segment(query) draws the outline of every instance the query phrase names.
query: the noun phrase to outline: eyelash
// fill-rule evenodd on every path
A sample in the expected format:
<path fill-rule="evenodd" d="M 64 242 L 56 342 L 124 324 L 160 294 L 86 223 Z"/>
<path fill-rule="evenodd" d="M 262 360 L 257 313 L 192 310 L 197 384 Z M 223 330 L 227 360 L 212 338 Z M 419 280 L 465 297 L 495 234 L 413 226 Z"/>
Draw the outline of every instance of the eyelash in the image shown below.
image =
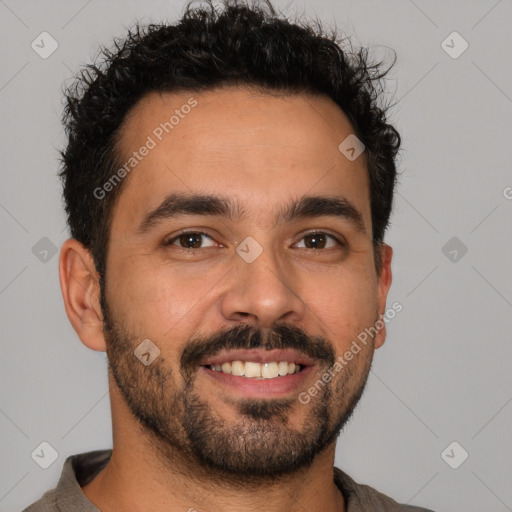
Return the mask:
<path fill-rule="evenodd" d="M 204 232 L 200 231 L 184 231 L 171 238 L 164 241 L 163 244 L 166 247 L 173 245 L 173 242 L 177 240 L 182 236 L 188 234 L 192 234 L 201 235 L 206 237 L 212 240 L 215 240 L 210 235 Z M 338 238 L 332 234 L 321 231 L 313 231 L 303 235 L 301 240 L 308 236 L 313 235 L 325 235 L 336 242 L 337 242 L 340 247 L 344 247 L 347 245 Z M 178 249 L 182 249 L 186 251 L 196 251 L 203 248 L 196 249 L 176 246 Z M 308 249 L 312 251 L 325 250 L 329 250 L 327 249 Z"/>

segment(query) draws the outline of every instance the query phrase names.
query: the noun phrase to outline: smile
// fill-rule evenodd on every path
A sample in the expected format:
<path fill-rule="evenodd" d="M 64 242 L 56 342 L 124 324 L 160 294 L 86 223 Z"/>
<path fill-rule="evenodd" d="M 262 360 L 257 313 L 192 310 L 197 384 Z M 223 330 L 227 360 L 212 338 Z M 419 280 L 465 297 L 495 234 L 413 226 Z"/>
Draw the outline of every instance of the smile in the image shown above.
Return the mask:
<path fill-rule="evenodd" d="M 272 379 L 301 372 L 302 366 L 293 362 L 281 361 L 275 361 L 262 363 L 250 361 L 235 360 L 230 362 L 225 362 L 221 364 L 208 365 L 208 368 L 214 371 L 252 379 Z"/>

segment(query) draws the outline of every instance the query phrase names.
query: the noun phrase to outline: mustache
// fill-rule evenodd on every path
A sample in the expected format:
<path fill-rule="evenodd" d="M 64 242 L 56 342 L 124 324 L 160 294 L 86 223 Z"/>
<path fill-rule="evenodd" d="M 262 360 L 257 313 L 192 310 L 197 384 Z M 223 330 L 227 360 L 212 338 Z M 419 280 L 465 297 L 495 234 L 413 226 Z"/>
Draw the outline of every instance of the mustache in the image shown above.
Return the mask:
<path fill-rule="evenodd" d="M 298 351 L 316 361 L 327 364 L 329 367 L 335 365 L 335 353 L 329 342 L 320 336 L 310 336 L 300 327 L 283 324 L 269 330 L 263 330 L 253 326 L 242 324 L 206 337 L 192 339 L 183 350 L 180 360 L 181 368 L 186 374 L 195 370 L 199 363 L 206 358 L 214 356 L 226 349 L 263 349 L 267 350 L 278 349 L 292 349 Z"/>

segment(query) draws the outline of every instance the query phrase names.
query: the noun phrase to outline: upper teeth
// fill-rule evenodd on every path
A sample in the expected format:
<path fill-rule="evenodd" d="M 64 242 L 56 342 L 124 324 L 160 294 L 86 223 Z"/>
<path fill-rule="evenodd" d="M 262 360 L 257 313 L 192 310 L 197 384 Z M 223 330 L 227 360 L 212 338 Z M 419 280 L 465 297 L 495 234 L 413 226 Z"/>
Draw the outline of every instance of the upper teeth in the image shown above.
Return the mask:
<path fill-rule="evenodd" d="M 244 376 L 248 378 L 275 378 L 279 376 L 284 376 L 289 374 L 298 373 L 300 370 L 300 365 L 290 362 L 272 362 L 260 363 L 247 361 L 247 362 L 238 360 L 230 362 L 225 362 L 222 364 L 209 365 L 211 369 L 217 371 L 238 376 Z"/>

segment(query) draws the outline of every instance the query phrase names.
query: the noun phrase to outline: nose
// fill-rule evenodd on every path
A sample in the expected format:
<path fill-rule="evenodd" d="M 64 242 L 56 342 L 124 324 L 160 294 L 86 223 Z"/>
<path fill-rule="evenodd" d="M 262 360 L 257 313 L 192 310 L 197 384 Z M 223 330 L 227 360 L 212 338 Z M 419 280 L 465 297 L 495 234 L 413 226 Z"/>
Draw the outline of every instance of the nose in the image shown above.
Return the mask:
<path fill-rule="evenodd" d="M 299 323 L 303 320 L 306 310 L 306 306 L 297 289 L 298 280 L 293 278 L 293 271 L 290 267 L 286 268 L 286 262 L 279 260 L 276 254 L 269 249 L 265 249 L 255 260 L 250 263 L 236 253 L 233 271 L 229 273 L 229 285 L 221 300 L 221 310 L 225 319 L 232 322 L 243 322 L 263 328 L 270 328 L 277 322 Z"/>

